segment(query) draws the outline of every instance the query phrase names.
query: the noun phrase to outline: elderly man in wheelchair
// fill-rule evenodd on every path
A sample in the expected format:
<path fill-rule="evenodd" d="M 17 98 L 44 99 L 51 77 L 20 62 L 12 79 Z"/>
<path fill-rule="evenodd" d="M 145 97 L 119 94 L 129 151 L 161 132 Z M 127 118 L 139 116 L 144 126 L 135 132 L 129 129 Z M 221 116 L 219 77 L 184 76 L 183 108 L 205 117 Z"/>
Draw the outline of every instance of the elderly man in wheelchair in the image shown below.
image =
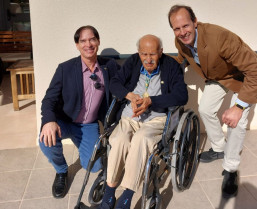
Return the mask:
<path fill-rule="evenodd" d="M 168 107 L 186 105 L 188 98 L 187 86 L 184 82 L 183 71 L 178 63 L 172 58 L 162 53 L 163 51 L 161 39 L 153 35 L 146 35 L 138 40 L 138 52 L 127 59 L 122 68 L 111 81 L 110 88 L 111 92 L 120 100 L 126 100 L 121 108 L 121 119 L 109 138 L 111 148 L 108 159 L 107 174 L 107 183 L 105 193 L 101 205 L 98 207 L 102 209 L 123 208 L 130 208 L 132 198 L 134 193 L 138 188 L 142 180 L 147 160 L 149 155 L 153 150 L 156 145 L 161 139 L 167 116 L 166 114 Z M 115 192 L 124 170 L 124 174 L 120 185 L 125 188 L 124 192 L 116 203 Z"/>

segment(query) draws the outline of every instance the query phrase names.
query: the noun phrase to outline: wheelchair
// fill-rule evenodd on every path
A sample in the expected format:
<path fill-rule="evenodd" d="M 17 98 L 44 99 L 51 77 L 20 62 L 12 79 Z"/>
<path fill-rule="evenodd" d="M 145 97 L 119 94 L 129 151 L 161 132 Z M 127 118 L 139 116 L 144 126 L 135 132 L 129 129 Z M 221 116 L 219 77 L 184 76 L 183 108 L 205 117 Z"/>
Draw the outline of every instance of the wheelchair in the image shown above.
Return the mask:
<path fill-rule="evenodd" d="M 147 162 L 144 176 L 141 207 L 143 209 L 158 209 L 161 205 L 161 196 L 159 190 L 159 185 L 166 175 L 170 173 L 174 189 L 178 191 L 182 191 L 189 188 L 193 180 L 198 163 L 198 159 L 200 139 L 200 128 L 198 116 L 191 110 L 184 111 L 184 107 L 172 107 L 168 109 L 167 118 L 161 140 L 150 155 Z M 100 204 L 102 200 L 106 185 L 107 173 L 107 163 L 110 146 L 107 140 L 118 123 L 116 118 L 116 114 L 120 108 L 121 103 L 114 98 L 105 117 L 103 133 L 96 142 L 94 148 L 91 158 L 88 164 L 85 176 L 75 209 L 82 209 L 84 204 L 81 201 L 82 197 L 90 175 L 90 172 L 96 160 L 101 157 L 103 167 L 101 171 L 90 189 L 88 196 L 88 202 L 93 206 Z M 165 164 L 164 170 L 160 170 L 160 164 L 163 160 Z"/>
<path fill-rule="evenodd" d="M 159 190 L 159 186 L 162 181 L 170 172 L 173 189 L 179 192 L 181 192 L 189 188 L 194 178 L 198 164 L 200 143 L 200 125 L 198 116 L 193 111 L 189 109 L 185 111 L 183 107 L 173 107 L 169 109 L 161 141 L 157 145 L 150 155 L 147 162 L 144 176 L 141 206 L 142 209 L 157 209 L 161 208 L 161 195 Z M 164 161 L 164 168 L 161 170 L 161 165 Z"/>

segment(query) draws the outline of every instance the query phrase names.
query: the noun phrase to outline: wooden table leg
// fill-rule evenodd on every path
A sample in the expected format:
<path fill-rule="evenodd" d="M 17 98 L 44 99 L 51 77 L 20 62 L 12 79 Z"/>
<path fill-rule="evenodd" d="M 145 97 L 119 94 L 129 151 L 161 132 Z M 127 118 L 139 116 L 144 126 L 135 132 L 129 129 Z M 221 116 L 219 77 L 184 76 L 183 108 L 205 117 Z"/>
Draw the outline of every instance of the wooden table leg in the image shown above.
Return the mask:
<path fill-rule="evenodd" d="M 14 110 L 17 111 L 19 110 L 18 96 L 17 89 L 17 80 L 15 71 L 11 71 L 11 84 L 12 90 L 13 106 Z"/>

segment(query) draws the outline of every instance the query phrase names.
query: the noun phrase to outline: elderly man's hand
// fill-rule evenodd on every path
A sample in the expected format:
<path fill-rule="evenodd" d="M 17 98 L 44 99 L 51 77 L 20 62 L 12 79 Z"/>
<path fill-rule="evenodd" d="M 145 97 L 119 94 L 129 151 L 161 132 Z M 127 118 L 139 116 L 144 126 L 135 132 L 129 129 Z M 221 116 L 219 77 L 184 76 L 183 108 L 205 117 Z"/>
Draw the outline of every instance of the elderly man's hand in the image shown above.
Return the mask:
<path fill-rule="evenodd" d="M 132 93 L 134 92 L 129 92 L 125 98 L 129 100 L 131 103 L 132 111 L 134 112 L 137 108 L 137 101 L 141 99 L 140 95 L 136 94 Z"/>
<path fill-rule="evenodd" d="M 41 143 L 44 142 L 45 146 L 50 146 L 48 147 L 55 146 L 56 144 L 56 132 L 60 138 L 61 136 L 61 130 L 59 126 L 56 122 L 47 122 L 43 127 L 40 136 L 40 141 Z"/>
<path fill-rule="evenodd" d="M 149 97 L 144 97 L 146 98 L 142 98 L 136 102 L 137 108 L 133 111 L 134 113 L 135 114 L 131 117 L 136 117 L 140 115 L 145 112 L 152 103 L 151 98 Z"/>
<path fill-rule="evenodd" d="M 222 121 L 229 126 L 233 128 L 235 128 L 237 125 L 242 116 L 243 110 L 242 110 L 239 108 L 235 106 L 234 106 L 230 108 L 225 111 L 222 116 Z"/>

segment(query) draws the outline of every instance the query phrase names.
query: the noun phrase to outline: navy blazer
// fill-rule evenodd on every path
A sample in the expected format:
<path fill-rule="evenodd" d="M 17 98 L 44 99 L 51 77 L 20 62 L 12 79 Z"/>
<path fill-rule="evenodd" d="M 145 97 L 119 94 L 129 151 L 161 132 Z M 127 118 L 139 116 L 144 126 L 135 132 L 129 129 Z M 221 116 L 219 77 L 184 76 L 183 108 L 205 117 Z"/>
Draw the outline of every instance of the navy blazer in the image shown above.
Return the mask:
<path fill-rule="evenodd" d="M 79 56 L 60 64 L 56 70 L 49 87 L 46 92 L 46 94 L 42 101 L 41 111 L 42 119 L 42 126 L 49 122 L 56 121 L 59 119 L 71 122 L 77 118 L 81 108 L 83 96 L 83 78 L 82 69 L 81 56 Z M 116 72 L 119 68 L 119 65 L 112 59 L 102 57 L 98 55 L 97 60 L 100 66 L 100 68 L 103 74 L 105 89 L 105 95 L 99 110 L 98 115 L 99 120 L 103 121 L 112 97 L 109 90 L 109 82 L 111 77 L 113 77 Z"/>
<path fill-rule="evenodd" d="M 164 112 L 168 107 L 177 106 L 182 106 L 186 104 L 188 100 L 188 94 L 187 87 L 184 81 L 183 71 L 180 66 L 178 62 L 174 59 L 164 54 L 163 53 L 159 60 L 160 68 L 161 86 L 161 90 L 162 94 L 157 96 L 150 96 L 152 103 L 150 109 L 157 112 Z M 138 52 L 129 57 L 126 61 L 122 67 L 111 80 L 110 86 L 110 90 L 112 94 L 116 96 L 118 99 L 123 100 L 128 93 L 133 91 L 135 88 L 139 79 L 140 71 L 142 64 Z"/>

